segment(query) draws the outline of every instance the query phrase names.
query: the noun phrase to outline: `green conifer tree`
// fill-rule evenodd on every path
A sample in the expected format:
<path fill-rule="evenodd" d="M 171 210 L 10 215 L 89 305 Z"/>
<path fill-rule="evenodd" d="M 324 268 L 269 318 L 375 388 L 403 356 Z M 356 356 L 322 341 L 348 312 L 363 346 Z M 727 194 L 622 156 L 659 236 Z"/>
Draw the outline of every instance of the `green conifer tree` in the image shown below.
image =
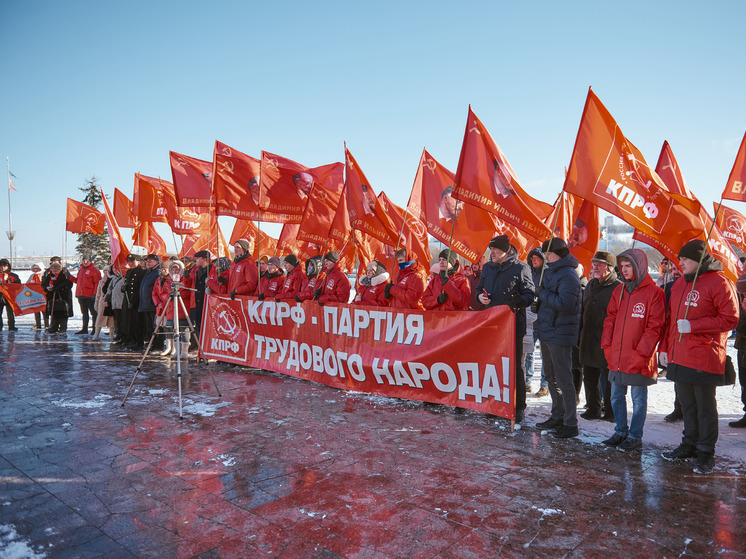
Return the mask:
<path fill-rule="evenodd" d="M 85 255 L 89 255 L 93 260 L 96 267 L 101 268 L 109 263 L 111 258 L 108 236 L 106 232 L 102 234 L 84 233 L 78 234 L 78 243 L 76 247 L 76 251 L 80 259 Z M 79 188 L 85 195 L 81 201 L 101 211 L 102 202 L 101 191 L 97 177 L 93 176 L 86 180 L 85 186 Z"/>

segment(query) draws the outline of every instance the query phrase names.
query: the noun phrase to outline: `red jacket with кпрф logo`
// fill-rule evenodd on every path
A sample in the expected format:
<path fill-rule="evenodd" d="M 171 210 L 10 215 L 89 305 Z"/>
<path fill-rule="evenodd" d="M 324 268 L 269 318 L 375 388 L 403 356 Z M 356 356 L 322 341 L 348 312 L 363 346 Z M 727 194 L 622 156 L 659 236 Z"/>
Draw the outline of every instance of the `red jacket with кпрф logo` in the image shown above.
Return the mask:
<path fill-rule="evenodd" d="M 76 284 L 76 288 L 75 297 L 95 297 L 99 281 L 101 280 L 101 273 L 92 263 L 87 266 L 81 266 L 76 277 L 71 276 L 71 280 Z"/>
<path fill-rule="evenodd" d="M 320 287 L 321 291 L 318 301 L 320 304 L 335 303 L 335 302 L 348 304 L 350 292 L 350 283 L 348 278 L 339 268 L 337 264 L 328 272 L 324 281 Z"/>
<path fill-rule="evenodd" d="M 303 288 L 304 280 L 306 276 L 302 266 L 300 264 L 295 266 L 291 272 L 285 277 L 284 283 L 276 295 L 276 298 L 282 300 L 290 299 L 294 300 L 296 296 L 300 294 Z"/>
<path fill-rule="evenodd" d="M 425 306 L 419 301 L 425 289 L 425 282 L 419 271 L 419 264 L 415 261 L 410 265 L 402 269 L 400 269 L 395 283 L 391 285 L 389 292 L 391 296 L 389 305 L 393 308 L 416 309 L 423 310 Z"/>
<path fill-rule="evenodd" d="M 238 259 L 230 266 L 227 284 L 222 285 L 217 282 L 215 277 L 211 277 L 207 280 L 206 284 L 213 292 L 224 295 L 236 291 L 236 295 L 253 295 L 258 283 L 258 275 L 257 266 L 251 255 L 247 253 Z"/>
<path fill-rule="evenodd" d="M 667 353 L 668 362 L 710 373 L 724 375 L 727 339 L 729 334 L 737 325 L 739 316 L 737 296 L 732 283 L 721 271 L 705 271 L 698 276 L 692 292 L 692 282 L 687 282 L 683 276 L 673 284 L 669 301 L 665 335 L 658 351 Z M 691 333 L 679 334 L 677 321 L 684 318 L 690 322 Z"/>
<path fill-rule="evenodd" d="M 614 289 L 607 308 L 607 316 L 604 322 L 601 344 L 610 370 L 653 377 L 657 376 L 657 365 L 655 357 L 655 349 L 663 335 L 665 324 L 665 294 L 647 273 L 638 286 L 630 293 L 623 284 Z"/>

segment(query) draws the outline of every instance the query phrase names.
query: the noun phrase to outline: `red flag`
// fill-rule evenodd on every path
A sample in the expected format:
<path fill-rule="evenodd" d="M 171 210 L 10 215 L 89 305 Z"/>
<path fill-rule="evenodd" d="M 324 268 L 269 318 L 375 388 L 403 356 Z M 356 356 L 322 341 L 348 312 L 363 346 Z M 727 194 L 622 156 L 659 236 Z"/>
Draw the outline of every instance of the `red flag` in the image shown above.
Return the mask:
<path fill-rule="evenodd" d="M 145 221 L 137 224 L 133 233 L 133 244 L 145 248 L 149 254 L 155 254 L 164 259 L 167 255 L 167 248 L 164 240 L 157 232 L 154 227 L 150 222 Z"/>
<path fill-rule="evenodd" d="M 597 250 L 600 236 L 599 213 L 598 207 L 589 202 L 584 200 L 569 192 L 561 191 L 553 211 L 545 220 L 548 225 L 555 223 L 554 236 L 561 238 L 566 241 L 571 253 L 583 266 L 586 274 L 590 271 L 591 261 Z M 559 209 L 559 214 L 555 220 L 555 214 Z"/>
<path fill-rule="evenodd" d="M 378 196 L 378 200 L 381 204 L 386 212 L 391 218 L 397 230 L 402 232 L 399 236 L 399 248 L 404 248 L 416 255 L 417 259 L 425 269 L 429 268 L 430 262 L 432 258 L 429 248 L 427 229 L 423 222 L 415 215 L 394 204 L 383 191 Z M 396 246 L 391 248 L 394 255 Z"/>
<path fill-rule="evenodd" d="M 539 239 L 550 238 L 549 228 L 541 221 L 552 211 L 552 206 L 530 197 L 521 187 L 510 164 L 480 120 L 475 115 L 470 106 L 455 182 L 453 197 L 481 208 L 497 216 L 503 221 Z"/>
<path fill-rule="evenodd" d="M 722 204 L 718 212 L 718 204 L 714 203 L 716 214 L 717 212 L 717 227 L 721 230 L 723 237 L 733 244 L 739 247 L 742 251 L 746 252 L 746 217 L 739 212 Z"/>
<path fill-rule="evenodd" d="M 691 211 L 700 205 L 675 194 L 669 193 L 659 176 L 648 166 L 640 152 L 625 138 L 614 119 L 593 92 L 589 91 L 564 188 L 627 222 L 638 230 L 667 244 L 680 244 L 683 235 L 690 239 L 701 232 L 701 223 L 696 214 Z"/>
<path fill-rule="evenodd" d="M 126 261 L 129 251 L 123 239 L 117 223 L 109 206 L 102 189 L 101 190 L 102 200 L 104 205 L 105 215 L 109 238 L 112 265 L 119 270 L 122 274 L 126 273 Z"/>
<path fill-rule="evenodd" d="M 169 223 L 168 209 L 174 208 L 172 213 L 176 213 L 176 203 L 172 184 L 157 178 L 149 177 L 136 172 L 135 177 L 133 199 L 133 217 L 139 221 L 158 222 Z"/>
<path fill-rule="evenodd" d="M 308 196 L 314 184 L 314 178 L 309 168 L 289 159 L 268 152 L 262 151 L 261 164 L 261 173 L 259 195 L 259 204 L 261 211 L 261 221 L 268 221 L 280 223 L 299 223 L 303 214 Z"/>
<path fill-rule="evenodd" d="M 211 234 L 209 215 L 200 222 L 200 227 L 193 230 L 189 233 L 185 235 L 181 251 L 179 256 L 192 256 L 197 252 L 204 250 L 209 250 L 214 254 L 217 247 L 217 256 L 221 256 L 230 257 L 228 245 L 216 220 L 214 222 L 215 227 Z"/>
<path fill-rule="evenodd" d="M 239 240 L 243 238 L 251 241 L 253 249 L 252 256 L 256 260 L 263 255 L 272 255 L 276 252 L 277 240 L 270 236 L 255 225 L 253 221 L 247 220 L 237 219 L 234 226 L 230 239 L 230 245 L 233 246 Z M 259 241 L 257 244 L 257 233 L 259 237 Z"/>
<path fill-rule="evenodd" d="M 2 283 L 0 286 L 0 294 L 4 295 L 6 301 L 10 303 L 16 316 L 46 311 L 46 298 L 40 284 L 36 283 Z"/>
<path fill-rule="evenodd" d="M 746 132 L 742 141 L 735 161 L 722 196 L 723 200 L 746 201 Z"/>
<path fill-rule="evenodd" d="M 104 233 L 104 229 L 105 221 L 104 216 L 101 212 L 89 205 L 67 198 L 66 225 L 66 231 L 77 233 L 85 233 L 100 234 Z"/>
<path fill-rule="evenodd" d="M 423 150 L 407 208 L 416 216 L 427 225 L 428 232 L 439 241 L 447 246 L 451 244 L 451 249 L 471 262 L 475 262 L 481 258 L 496 230 L 493 215 L 479 207 L 455 199 L 451 196 L 455 183 L 455 175 L 433 158 L 427 151 Z"/>
<path fill-rule="evenodd" d="M 718 227 L 713 227 L 713 220 L 687 186 L 676 159 L 668 142 L 664 142 L 656 167 L 656 173 L 663 181 L 663 186 L 674 195 L 682 196 L 693 208 L 698 219 L 699 232 L 686 238 L 673 231 L 667 232 L 666 236 L 651 236 L 638 231 L 633 232 L 633 238 L 654 247 L 673 263 L 678 261 L 677 255 L 680 248 L 684 243 L 693 238 L 706 239 L 709 232 L 708 242 L 711 254 L 723 263 L 724 273 L 735 282 L 740 274 L 740 262 Z"/>
<path fill-rule="evenodd" d="M 286 223 L 283 227 L 280 235 L 278 239 L 276 249 L 274 254 L 281 257 L 287 256 L 292 253 L 299 257 L 300 260 L 304 261 L 313 256 L 321 254 L 322 247 L 316 244 L 297 240 L 297 233 L 300 225 L 296 223 Z"/>
<path fill-rule="evenodd" d="M 342 197 L 344 186 L 344 165 L 340 163 L 335 163 L 326 166 L 314 168 L 309 171 L 315 178 L 314 185 L 309 194 L 307 202 L 297 235 L 298 240 L 314 243 L 323 247 L 329 238 L 330 230 Z"/>
<path fill-rule="evenodd" d="M 208 210 L 214 206 L 211 187 L 212 182 L 211 178 L 213 165 L 211 161 L 205 161 L 170 151 L 170 162 L 176 199 L 178 206 L 198 210 Z"/>
<path fill-rule="evenodd" d="M 132 203 L 119 189 L 115 188 L 114 190 L 113 203 L 113 214 L 120 227 L 133 228 L 135 227 L 135 223 L 132 212 L 133 207 Z"/>
<path fill-rule="evenodd" d="M 218 215 L 226 215 L 245 220 L 259 218 L 259 186 L 261 166 L 261 161 L 243 153 L 216 140 L 214 149 L 213 164 L 213 182 L 212 186 Z"/>
<path fill-rule="evenodd" d="M 391 219 L 378 201 L 376 195 L 362 171 L 345 145 L 346 165 L 346 198 L 350 222 L 352 227 L 389 245 L 396 246 L 399 233 Z"/>

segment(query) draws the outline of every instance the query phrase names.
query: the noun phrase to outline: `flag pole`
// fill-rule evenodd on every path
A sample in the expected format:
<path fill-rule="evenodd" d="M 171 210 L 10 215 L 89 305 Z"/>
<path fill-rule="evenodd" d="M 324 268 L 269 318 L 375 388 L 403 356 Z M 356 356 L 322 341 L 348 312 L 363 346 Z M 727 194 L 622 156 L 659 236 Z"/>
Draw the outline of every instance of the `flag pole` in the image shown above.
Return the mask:
<path fill-rule="evenodd" d="M 558 201 L 558 205 L 556 209 L 551 231 L 549 242 L 547 248 L 547 252 L 549 252 L 551 248 L 551 242 L 554 237 L 554 233 L 558 219 L 561 204 L 564 200 L 564 195 L 565 191 L 564 186 L 560 193 L 560 198 Z M 540 276 L 539 285 L 534 287 L 538 288 L 542 285 L 544 272 L 546 268 L 547 264 L 546 259 L 546 254 L 544 256 L 541 273 Z"/>
<path fill-rule="evenodd" d="M 6 156 L 7 167 L 8 189 L 8 201 L 9 223 L 9 228 L 7 234 L 9 241 L 9 251 L 10 249 L 9 257 L 11 264 L 11 270 L 14 265 L 13 252 L 13 241 L 15 233 L 12 227 L 11 199 L 10 193 L 11 191 L 11 175 L 9 165 L 9 156 Z"/>
<path fill-rule="evenodd" d="M 709 241 L 722 205 L 723 198 L 721 198 L 712 221 L 712 223 L 705 240 L 705 246 L 703 251 L 693 279 L 690 295 L 694 290 L 700 269 L 705 256 L 708 253 Z M 688 303 L 685 310 L 684 319 L 686 321 L 690 306 Z M 680 331 L 679 336 L 679 343 L 682 339 L 683 335 Z"/>

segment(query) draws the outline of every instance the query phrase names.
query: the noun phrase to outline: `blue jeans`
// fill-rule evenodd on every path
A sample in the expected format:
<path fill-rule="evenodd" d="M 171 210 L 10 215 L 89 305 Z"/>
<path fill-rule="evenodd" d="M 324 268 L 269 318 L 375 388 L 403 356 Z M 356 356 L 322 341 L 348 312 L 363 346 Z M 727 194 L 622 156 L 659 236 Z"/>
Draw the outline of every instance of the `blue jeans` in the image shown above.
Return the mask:
<path fill-rule="evenodd" d="M 627 405 L 626 401 L 627 385 L 620 385 L 612 382 L 611 395 L 611 403 L 616 422 L 615 433 L 621 436 L 628 436 L 633 439 L 641 440 L 643 435 L 643 429 L 646 418 L 647 410 L 647 403 L 648 385 L 643 385 L 639 386 L 635 385 L 630 386 L 633 405 L 633 413 L 628 429 L 627 420 Z"/>
<path fill-rule="evenodd" d="M 530 351 L 525 354 L 524 371 L 525 369 L 526 386 L 530 385 L 531 380 L 533 376 L 534 370 L 534 351 Z"/>

